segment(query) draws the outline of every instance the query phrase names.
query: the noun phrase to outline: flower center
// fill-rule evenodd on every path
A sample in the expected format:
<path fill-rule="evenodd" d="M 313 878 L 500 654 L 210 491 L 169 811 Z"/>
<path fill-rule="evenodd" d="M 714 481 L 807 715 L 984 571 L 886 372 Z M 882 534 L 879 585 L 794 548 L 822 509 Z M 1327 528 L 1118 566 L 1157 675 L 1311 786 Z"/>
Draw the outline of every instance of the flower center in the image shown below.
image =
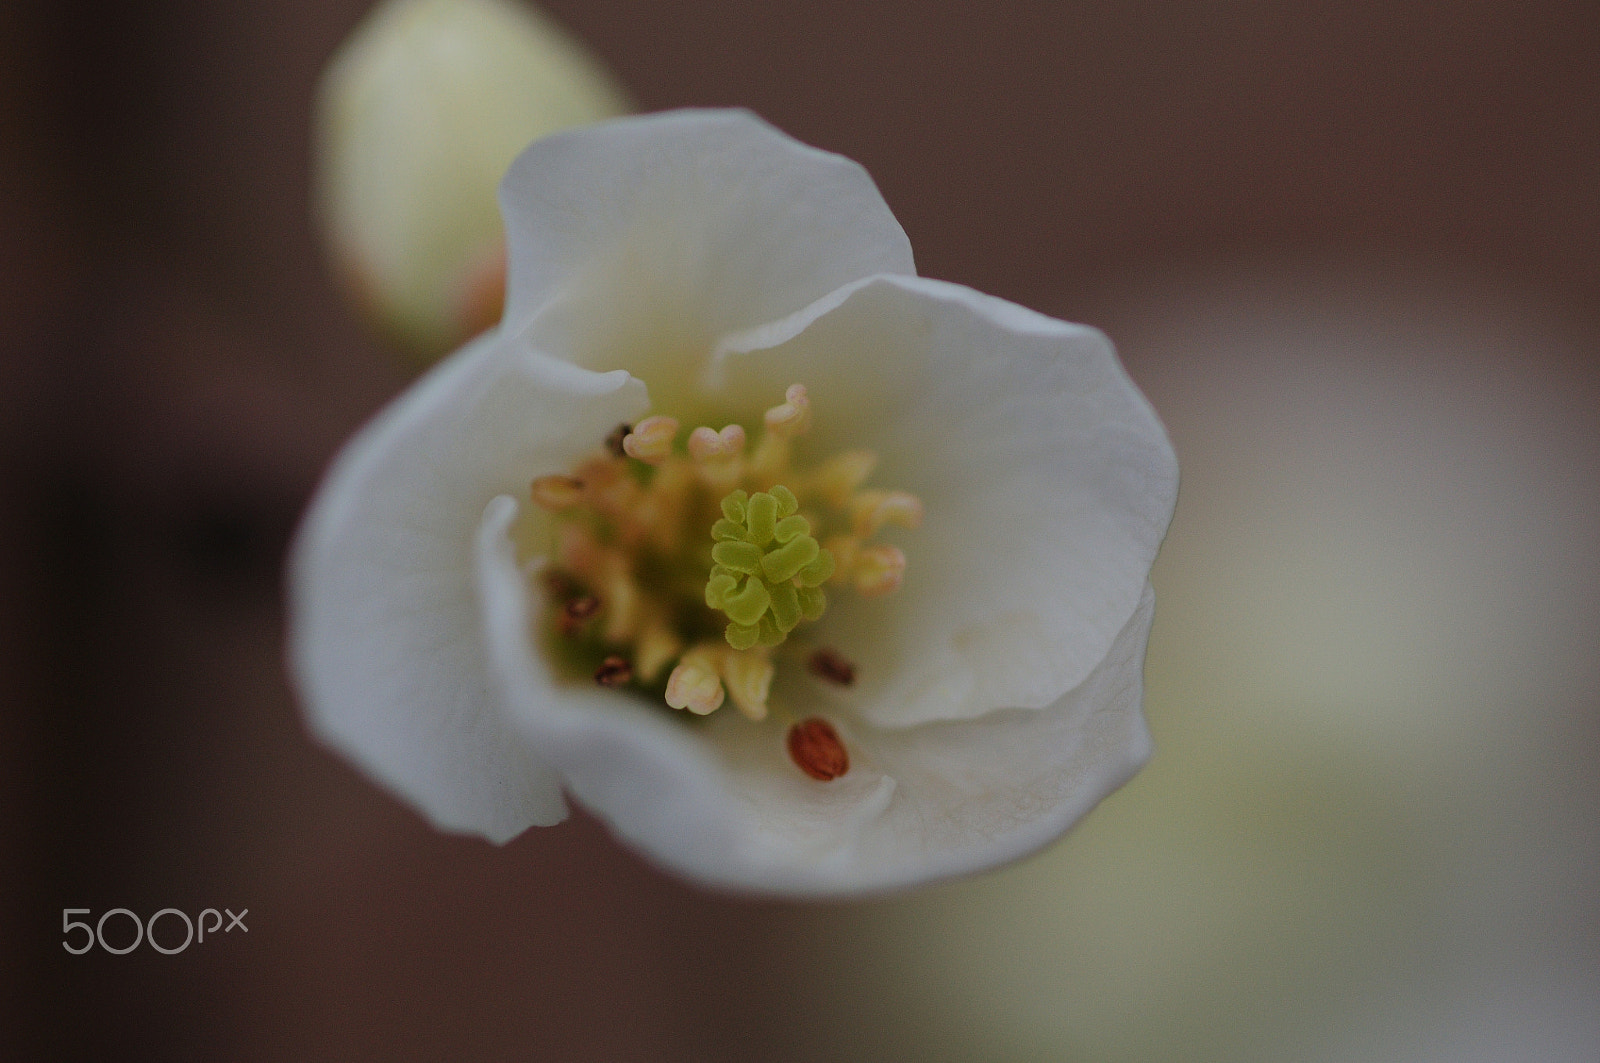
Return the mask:
<path fill-rule="evenodd" d="M 803 645 L 807 623 L 823 616 L 829 590 L 846 589 L 870 598 L 893 592 L 902 582 L 907 559 L 897 547 L 869 541 L 887 523 L 914 529 L 921 521 L 922 503 L 911 494 L 863 487 L 877 460 L 867 451 L 845 451 L 809 468 L 794 462 L 793 443 L 810 427 L 812 412 L 807 390 L 797 383 L 764 415 L 762 436 L 752 450 L 743 426 L 697 427 L 685 434 L 674 417 L 654 416 L 616 431 L 569 475 L 542 476 L 531 483 L 532 502 L 552 516 L 550 562 L 541 573 L 547 596 L 543 643 L 561 673 L 644 695 L 699 716 L 716 711 L 728 698 L 752 722 L 790 714 L 768 703 L 775 668 L 791 659 L 827 681 L 850 686 L 856 667 L 835 649 L 812 646 L 795 656 L 787 652 L 791 634 Z M 827 722 L 808 718 L 790 727 L 790 757 L 813 779 L 833 778 L 847 770 L 848 758 Z"/>

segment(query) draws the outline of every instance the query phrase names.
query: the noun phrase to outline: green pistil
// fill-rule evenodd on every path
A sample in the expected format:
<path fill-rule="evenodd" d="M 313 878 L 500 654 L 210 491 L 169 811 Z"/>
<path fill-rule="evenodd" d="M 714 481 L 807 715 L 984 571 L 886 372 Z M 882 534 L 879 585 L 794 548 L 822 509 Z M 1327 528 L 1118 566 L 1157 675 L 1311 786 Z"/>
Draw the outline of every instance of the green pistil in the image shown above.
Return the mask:
<path fill-rule="evenodd" d="M 724 516 L 713 525 L 713 565 L 705 590 L 705 604 L 726 614 L 730 621 L 725 630 L 726 642 L 741 651 L 759 643 L 769 647 L 779 645 L 801 620 L 817 620 L 823 613 L 827 601 L 820 585 L 834 573 L 834 558 L 812 538 L 808 521 L 797 513 L 798 501 L 789 488 L 779 485 L 751 496 L 741 489 L 729 493 L 720 504 Z"/>

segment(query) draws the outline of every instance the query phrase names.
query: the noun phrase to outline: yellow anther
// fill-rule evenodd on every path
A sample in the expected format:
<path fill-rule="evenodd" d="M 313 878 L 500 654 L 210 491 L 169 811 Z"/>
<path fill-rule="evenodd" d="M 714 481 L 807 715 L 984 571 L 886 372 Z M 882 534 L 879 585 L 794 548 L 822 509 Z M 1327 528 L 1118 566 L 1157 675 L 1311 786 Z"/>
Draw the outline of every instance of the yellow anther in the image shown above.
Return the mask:
<path fill-rule="evenodd" d="M 564 510 L 576 504 L 581 500 L 583 491 L 583 482 L 576 477 L 564 475 L 545 475 L 532 480 L 530 491 L 532 501 L 544 509 L 552 511 Z"/>
<path fill-rule="evenodd" d="M 865 597 L 876 597 L 888 594 L 899 588 L 903 580 L 906 563 L 905 555 L 897 547 L 881 544 L 862 546 L 855 554 L 851 574 L 852 581 L 857 591 Z"/>
<path fill-rule="evenodd" d="M 688 438 L 688 452 L 697 463 L 727 461 L 740 455 L 746 446 L 746 433 L 740 425 L 730 424 L 718 432 L 706 426 L 697 427 Z"/>
<path fill-rule="evenodd" d="M 812 476 L 810 482 L 813 488 L 829 506 L 838 509 L 845 507 L 854 493 L 872 472 L 878 461 L 877 455 L 869 451 L 858 450 L 840 453 L 825 461 Z"/>
<path fill-rule="evenodd" d="M 671 455 L 672 442 L 679 428 L 679 422 L 673 417 L 657 415 L 646 418 L 635 425 L 630 433 L 623 439 L 623 449 L 628 456 L 652 465 L 659 465 Z"/>
<path fill-rule="evenodd" d="M 862 537 L 872 536 L 886 524 L 893 524 L 910 530 L 920 526 L 923 514 L 923 505 L 917 497 L 903 491 L 864 490 L 856 492 L 850 503 L 853 532 Z"/>
<path fill-rule="evenodd" d="M 802 433 L 810 426 L 810 405 L 805 386 L 793 383 L 786 390 L 784 403 L 766 410 L 764 417 L 764 422 L 768 431 L 782 438 L 791 438 Z"/>
<path fill-rule="evenodd" d="M 665 694 L 666 704 L 675 709 L 686 709 L 698 715 L 707 715 L 720 707 L 724 699 L 724 690 L 717 668 L 719 654 L 705 647 L 697 647 L 683 657 L 670 675 Z"/>
<path fill-rule="evenodd" d="M 753 721 L 763 720 L 768 714 L 768 698 L 774 671 L 773 664 L 764 653 L 752 650 L 730 652 L 723 661 L 722 672 L 727 691 L 740 712 Z"/>

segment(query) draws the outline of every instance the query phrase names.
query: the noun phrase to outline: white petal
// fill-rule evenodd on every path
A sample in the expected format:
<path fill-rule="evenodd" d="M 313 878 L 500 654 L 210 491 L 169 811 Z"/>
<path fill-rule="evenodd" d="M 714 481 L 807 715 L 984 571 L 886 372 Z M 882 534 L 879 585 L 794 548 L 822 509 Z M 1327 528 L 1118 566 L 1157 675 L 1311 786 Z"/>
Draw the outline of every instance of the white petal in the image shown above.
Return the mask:
<path fill-rule="evenodd" d="M 491 332 L 439 365 L 355 437 L 332 466 L 298 535 L 290 563 L 291 662 L 313 730 L 444 827 L 504 841 L 534 823 L 553 823 L 565 815 L 557 778 L 512 737 L 492 696 L 474 586 L 474 546 L 477 524 L 488 500 L 507 491 L 524 492 L 533 476 L 565 471 L 619 423 L 636 418 L 649 404 L 643 386 L 623 373 L 599 375 L 536 354 Z"/>
<path fill-rule="evenodd" d="M 893 730 L 858 728 L 848 736 L 853 766 L 842 782 L 861 772 L 861 785 L 876 777 L 892 781 L 892 793 L 881 812 L 863 810 L 862 823 L 839 827 L 832 852 L 802 853 L 773 868 L 762 882 L 789 894 L 855 894 L 883 891 L 989 868 L 1026 856 L 1059 836 L 1137 772 L 1151 754 L 1151 740 L 1141 711 L 1143 662 L 1154 609 L 1154 593 L 1146 586 L 1136 609 L 1102 661 L 1080 686 L 1043 710 L 1005 709 L 976 720 L 944 722 Z"/>
<path fill-rule="evenodd" d="M 855 706 L 873 724 L 891 726 L 976 717 L 999 707 L 1042 708 L 1081 683 L 1100 662 L 1136 607 L 1174 506 L 1177 484 L 1176 458 L 1160 424 L 1099 331 L 1054 320 L 962 287 L 919 278 L 880 276 L 832 294 L 798 315 L 726 340 L 708 380 L 732 407 L 757 406 L 795 380 L 808 385 L 815 427 L 805 442 L 813 455 L 864 447 L 881 455 L 871 483 L 917 493 L 927 510 L 920 530 L 887 534 L 909 557 L 903 589 L 885 598 L 863 600 L 843 590 L 833 594 L 816 636 L 859 664 Z"/>
<path fill-rule="evenodd" d="M 910 245 L 867 173 L 856 162 L 800 144 L 744 111 L 679 111 L 607 122 L 541 139 L 514 162 L 500 187 L 509 245 L 509 280 L 503 329 L 514 334 L 540 318 L 536 346 L 597 370 L 624 368 L 645 379 L 661 409 L 696 372 L 718 337 L 793 313 L 841 285 L 878 273 L 914 273 Z"/>
<path fill-rule="evenodd" d="M 1154 592 L 1146 585 L 1136 608 L 1102 660 L 1083 683 L 1043 710 L 1005 709 L 976 720 L 936 723 L 908 729 L 864 733 L 861 742 L 883 771 L 896 780 L 896 799 L 855 845 L 850 878 L 854 890 L 881 890 L 986 869 L 1028 855 L 1058 837 L 1136 773 L 1153 751 L 1142 710 L 1143 667 L 1154 608 Z"/>
<path fill-rule="evenodd" d="M 635 845 L 695 877 L 710 878 L 709 870 L 730 859 L 739 846 L 723 777 L 711 748 L 695 735 L 691 721 L 673 717 L 669 708 L 583 680 L 559 681 L 535 647 L 534 610 L 523 566 L 519 565 L 510 531 L 520 506 L 510 495 L 494 499 L 484 512 L 477 536 L 476 581 L 489 652 L 489 681 L 496 687 L 518 740 L 537 750 L 583 804 Z"/>

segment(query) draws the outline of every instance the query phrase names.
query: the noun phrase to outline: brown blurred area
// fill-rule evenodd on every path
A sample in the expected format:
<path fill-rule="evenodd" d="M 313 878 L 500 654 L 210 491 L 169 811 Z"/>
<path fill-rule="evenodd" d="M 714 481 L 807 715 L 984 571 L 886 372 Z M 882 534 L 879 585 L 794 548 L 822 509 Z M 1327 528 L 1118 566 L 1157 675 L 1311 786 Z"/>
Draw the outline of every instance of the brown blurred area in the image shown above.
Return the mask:
<path fill-rule="evenodd" d="M 440 835 L 306 737 L 283 673 L 280 562 L 301 507 L 338 443 L 406 382 L 396 362 L 363 333 L 329 283 L 309 216 L 307 123 L 318 69 L 367 6 L 359 0 L 13 0 L 0 10 L 0 749 L 1 1058 L 805 1060 L 852 1036 L 798 1000 L 783 976 L 794 968 L 833 973 L 803 946 L 810 911 L 701 893 L 655 873 L 584 817 L 500 847 Z M 1417 262 L 1526 296 L 1555 317 L 1593 330 L 1600 295 L 1600 6 L 1588 0 L 1277 4 L 1251 2 L 747 4 L 723 0 L 550 0 L 544 5 L 609 63 L 646 111 L 684 105 L 747 105 L 798 138 L 863 161 L 909 233 L 921 270 L 1118 334 L 1121 294 L 1157 278 L 1237 262 Z M 247 926 L 176 956 L 63 952 L 59 912 L 248 907 Z M 1160 372 L 1136 346 L 1122 352 L 1136 381 Z"/>

